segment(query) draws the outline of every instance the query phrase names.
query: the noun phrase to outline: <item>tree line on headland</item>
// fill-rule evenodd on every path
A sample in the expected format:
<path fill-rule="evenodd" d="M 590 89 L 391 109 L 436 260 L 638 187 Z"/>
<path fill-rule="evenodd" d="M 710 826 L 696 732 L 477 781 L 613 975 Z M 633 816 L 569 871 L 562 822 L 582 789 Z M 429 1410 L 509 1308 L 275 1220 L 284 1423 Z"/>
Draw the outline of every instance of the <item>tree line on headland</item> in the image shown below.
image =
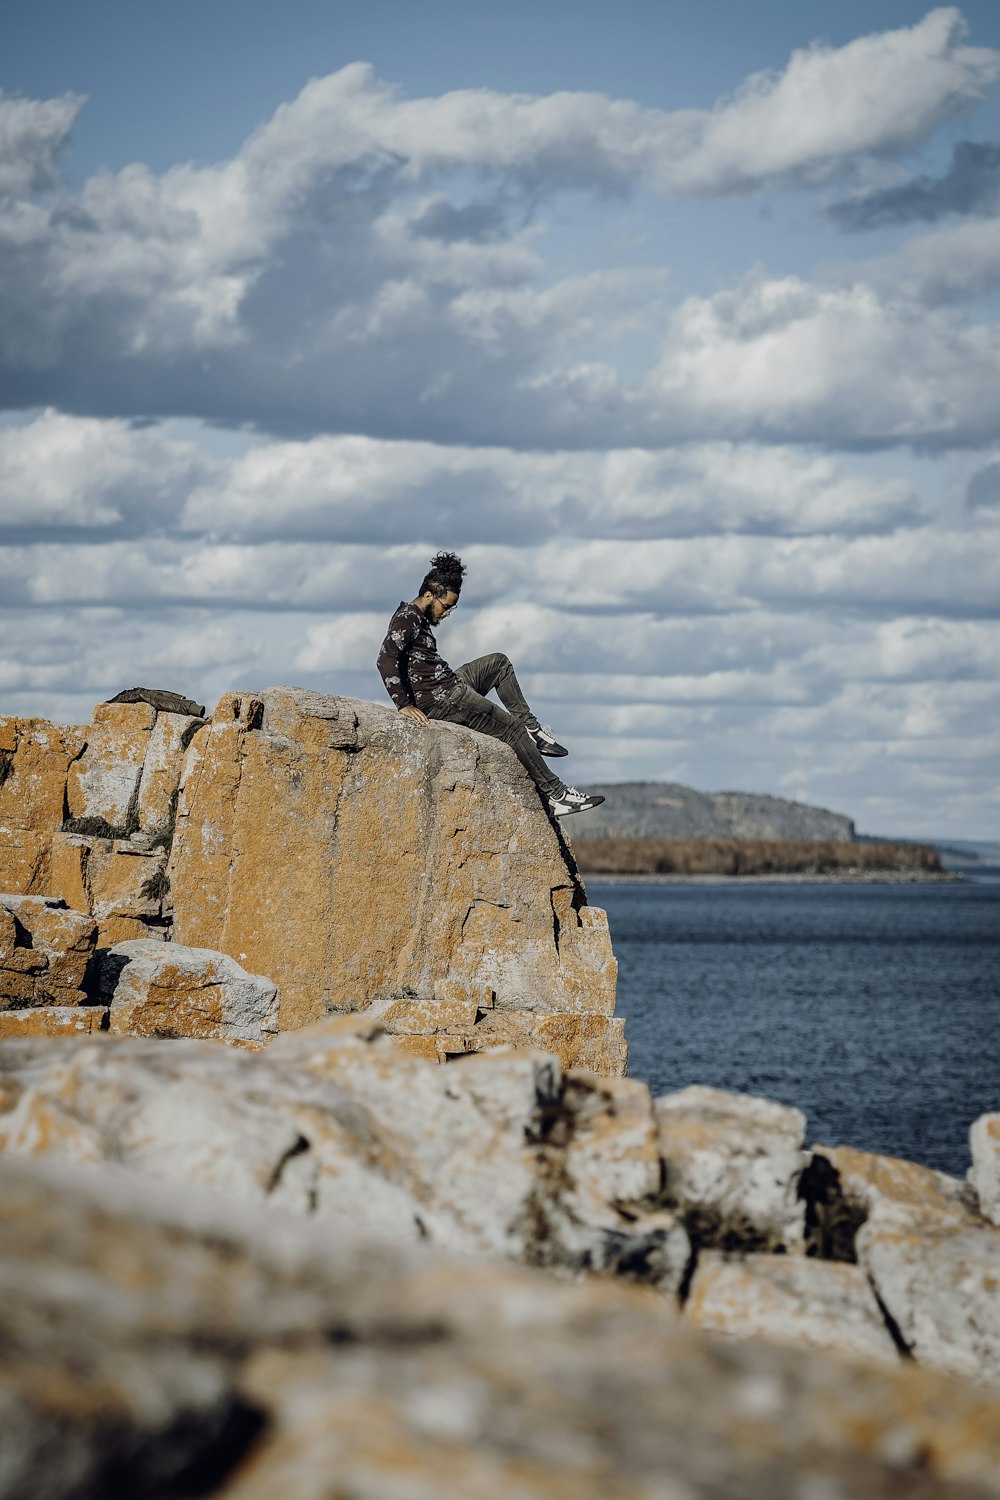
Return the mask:
<path fill-rule="evenodd" d="M 603 837 L 574 840 L 574 851 L 581 872 L 595 874 L 741 875 L 794 874 L 811 875 L 893 873 L 941 874 L 942 868 L 938 851 L 931 845 L 900 842 L 861 843 L 857 842 L 712 838 Z"/>

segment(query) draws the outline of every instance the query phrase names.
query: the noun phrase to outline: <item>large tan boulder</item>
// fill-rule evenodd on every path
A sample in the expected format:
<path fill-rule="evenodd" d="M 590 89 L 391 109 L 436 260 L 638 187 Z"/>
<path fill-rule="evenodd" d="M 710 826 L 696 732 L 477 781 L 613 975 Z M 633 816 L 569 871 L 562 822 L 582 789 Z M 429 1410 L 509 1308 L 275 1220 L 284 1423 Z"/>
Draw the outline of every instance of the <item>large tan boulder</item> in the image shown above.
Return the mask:
<path fill-rule="evenodd" d="M 738 1259 L 717 1251 L 702 1251 L 685 1306 L 685 1315 L 708 1331 L 736 1338 L 762 1337 L 803 1347 L 832 1350 L 846 1356 L 895 1364 L 900 1354 L 889 1332 L 865 1272 L 856 1265 L 805 1258 L 801 1256 L 752 1254 Z"/>
<path fill-rule="evenodd" d="M 0 716 L 0 890 L 21 894 L 48 894 L 50 839 L 63 818 L 68 769 L 85 744 L 84 728 L 56 725 L 40 719 Z"/>
<path fill-rule="evenodd" d="M 727 1249 L 765 1250 L 801 1248 L 804 1234 L 804 1206 L 798 1195 L 799 1181 L 808 1159 L 802 1148 L 806 1121 L 799 1111 L 765 1099 L 694 1085 L 655 1100 L 660 1149 L 665 1168 L 665 1191 L 668 1202 L 680 1209 L 698 1242 Z"/>
<path fill-rule="evenodd" d="M 113 978 L 108 1030 L 116 1034 L 169 1038 L 188 1037 L 261 1043 L 278 1029 L 279 1003 L 276 987 L 269 979 L 248 973 L 228 955 L 149 938 L 123 942 L 110 949 L 103 967 Z"/>
<path fill-rule="evenodd" d="M 925 1220 L 908 1223 L 873 1219 L 860 1230 L 857 1241 L 859 1259 L 907 1348 L 921 1363 L 1000 1385 L 1000 1231 L 988 1224 L 935 1224 Z"/>
<path fill-rule="evenodd" d="M 864 1218 L 905 1223 L 922 1220 L 935 1224 L 965 1224 L 975 1209 L 975 1194 L 967 1183 L 921 1164 L 846 1147 L 813 1147 L 813 1156 L 826 1160 L 838 1174 L 840 1191 L 847 1203 L 859 1209 Z"/>
<path fill-rule="evenodd" d="M 863 1218 L 854 1242 L 857 1256 L 902 1344 L 921 1362 L 993 1383 L 1000 1383 L 1000 1231 L 981 1215 L 973 1185 L 918 1164 L 846 1148 L 816 1147 L 814 1153 L 834 1165 L 845 1202 L 860 1208 Z"/>
<path fill-rule="evenodd" d="M 219 702 L 209 727 L 195 738 L 186 755 L 169 869 L 176 937 L 182 943 L 218 949 L 276 980 L 282 996 L 282 1026 L 295 1027 L 331 1013 L 390 1007 L 401 1000 L 465 1002 L 472 1017 L 503 1011 L 559 1012 L 608 1018 L 613 1014 L 616 970 L 604 914 L 588 907 L 562 836 L 544 812 L 535 788 L 507 745 L 453 725 L 421 727 L 380 706 L 292 689 L 273 689 L 261 694 L 229 694 Z"/>
<path fill-rule="evenodd" d="M 97 925 L 89 915 L 68 909 L 62 900 L 37 896 L 0 895 L 0 1011 L 37 1006 L 66 1006 L 83 1004 L 88 999 L 83 987 L 86 973 L 95 951 Z"/>
<path fill-rule="evenodd" d="M 0 1162 L 0 1275 L 11 1292 L 0 1300 L 0 1403 L 4 1433 L 0 1499 L 212 1494 L 218 1500 L 328 1500 L 335 1494 L 362 1500 L 609 1500 L 891 1500 L 983 1500 L 1000 1495 L 1000 1402 L 996 1393 L 910 1366 L 888 1369 L 844 1362 L 830 1352 L 712 1341 L 643 1289 L 592 1281 L 568 1285 L 523 1267 L 444 1259 L 440 1252 L 331 1234 L 327 1223 L 295 1222 L 201 1195 L 185 1183 L 144 1182 L 137 1174 Z"/>
<path fill-rule="evenodd" d="M 588 905 L 568 844 L 511 750 L 499 742 L 452 725 L 414 726 L 384 707 L 289 689 L 228 695 L 221 700 L 209 726 L 175 695 L 134 690 L 95 708 L 91 725 L 72 733 L 35 721 L 0 720 L 0 868 L 9 868 L 11 890 L 51 895 L 96 919 L 98 948 L 150 938 L 226 954 L 248 971 L 267 975 L 280 989 L 282 1026 L 292 1029 L 329 1015 L 369 1010 L 408 1052 L 440 1061 L 505 1046 L 552 1051 L 563 1065 L 623 1076 L 627 1058 L 623 1021 L 614 1017 L 616 970 L 605 913 Z M 23 977 L 8 987 L 26 1001 L 33 986 Z"/>

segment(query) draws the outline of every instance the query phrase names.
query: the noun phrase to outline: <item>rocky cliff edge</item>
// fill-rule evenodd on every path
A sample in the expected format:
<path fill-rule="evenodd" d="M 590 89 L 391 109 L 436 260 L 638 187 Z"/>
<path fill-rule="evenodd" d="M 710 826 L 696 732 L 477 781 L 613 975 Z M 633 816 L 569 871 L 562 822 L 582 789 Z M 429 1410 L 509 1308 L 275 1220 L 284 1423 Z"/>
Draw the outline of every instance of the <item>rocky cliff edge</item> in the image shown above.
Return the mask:
<path fill-rule="evenodd" d="M 331 1014 L 368 1010 L 410 1050 L 441 1059 L 505 1042 L 554 1050 L 564 1062 L 619 1075 L 626 1064 L 622 1021 L 613 1018 L 616 972 L 605 914 L 589 906 L 568 844 L 508 746 L 454 725 L 414 726 L 380 705 L 288 688 L 224 695 L 210 719 L 145 700 L 99 704 L 89 726 L 74 730 L 37 720 L 0 719 L 0 892 L 59 900 L 96 923 L 91 945 L 98 954 L 150 939 L 219 953 L 278 987 L 281 1028 L 295 1028 Z M 5 1009 L 21 1011 L 46 1005 L 44 984 L 27 997 L 21 982 Z M 77 1000 L 104 1003 L 109 997 L 81 980 Z M 6 1034 L 31 1030 L 22 1014 Z M 67 1005 L 65 989 L 47 1005 Z"/>

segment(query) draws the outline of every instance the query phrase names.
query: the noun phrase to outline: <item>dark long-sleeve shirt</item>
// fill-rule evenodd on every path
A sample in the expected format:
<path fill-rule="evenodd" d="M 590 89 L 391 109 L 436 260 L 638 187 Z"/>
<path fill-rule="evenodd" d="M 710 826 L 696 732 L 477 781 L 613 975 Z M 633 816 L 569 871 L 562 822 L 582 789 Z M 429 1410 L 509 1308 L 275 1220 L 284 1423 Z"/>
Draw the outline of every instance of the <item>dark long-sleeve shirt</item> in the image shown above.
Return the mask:
<path fill-rule="evenodd" d="M 398 709 L 413 704 L 425 712 L 442 703 L 456 686 L 458 680 L 450 667 L 439 654 L 434 634 L 426 617 L 414 604 L 401 601 L 391 619 L 377 661 L 378 669 L 390 697 Z"/>

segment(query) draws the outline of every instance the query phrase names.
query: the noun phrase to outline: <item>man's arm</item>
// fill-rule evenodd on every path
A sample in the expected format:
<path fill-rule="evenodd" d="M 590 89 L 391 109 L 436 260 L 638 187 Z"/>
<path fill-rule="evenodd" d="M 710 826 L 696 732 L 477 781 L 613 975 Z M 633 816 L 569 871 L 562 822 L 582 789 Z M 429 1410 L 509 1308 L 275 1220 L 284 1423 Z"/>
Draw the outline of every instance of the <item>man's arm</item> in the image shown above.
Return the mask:
<path fill-rule="evenodd" d="M 377 662 L 378 669 L 389 696 L 399 710 L 415 707 L 409 685 L 406 664 L 409 651 L 416 634 L 417 622 L 410 619 L 399 620 L 394 614 L 380 651 Z"/>

